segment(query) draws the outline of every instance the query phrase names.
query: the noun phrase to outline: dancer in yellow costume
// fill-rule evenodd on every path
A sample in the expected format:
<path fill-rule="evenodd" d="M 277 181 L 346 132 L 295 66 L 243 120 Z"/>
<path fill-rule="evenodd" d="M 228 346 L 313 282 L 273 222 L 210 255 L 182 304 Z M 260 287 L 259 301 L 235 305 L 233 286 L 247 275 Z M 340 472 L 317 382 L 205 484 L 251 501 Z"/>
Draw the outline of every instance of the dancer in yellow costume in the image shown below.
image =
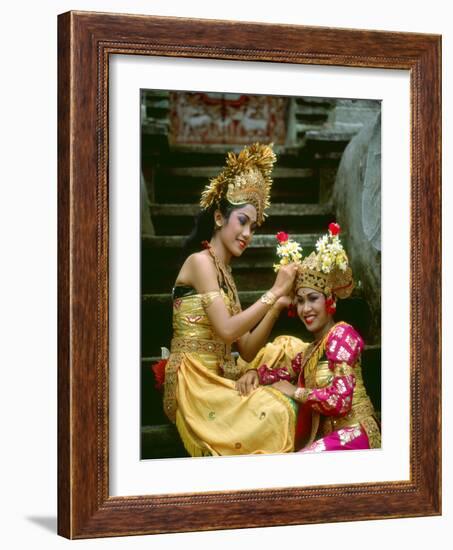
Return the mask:
<path fill-rule="evenodd" d="M 272 387 L 257 387 L 254 373 L 241 371 L 230 353 L 233 342 L 244 361 L 251 361 L 265 343 L 278 316 L 287 303 L 287 297 L 293 286 L 298 266 L 290 264 L 279 270 L 273 286 L 254 304 L 242 312 L 230 265 L 230 260 L 241 256 L 251 241 L 256 227 L 263 224 L 272 182 L 271 171 L 276 158 L 271 146 L 256 143 L 243 149 L 239 154 L 229 153 L 225 168 L 203 191 L 200 203 L 202 210 L 194 231 L 188 241 L 188 251 L 192 243 L 199 250 L 203 240 L 205 249 L 188 255 L 177 277 L 173 291 L 173 336 L 170 355 L 165 373 L 164 408 L 167 415 L 176 425 L 188 453 L 193 456 L 202 456 L 292 452 L 294 448 L 296 410 L 294 401 Z M 275 347 L 278 360 L 291 366 L 290 359 L 305 347 L 300 339 L 287 337 L 283 345 Z"/>

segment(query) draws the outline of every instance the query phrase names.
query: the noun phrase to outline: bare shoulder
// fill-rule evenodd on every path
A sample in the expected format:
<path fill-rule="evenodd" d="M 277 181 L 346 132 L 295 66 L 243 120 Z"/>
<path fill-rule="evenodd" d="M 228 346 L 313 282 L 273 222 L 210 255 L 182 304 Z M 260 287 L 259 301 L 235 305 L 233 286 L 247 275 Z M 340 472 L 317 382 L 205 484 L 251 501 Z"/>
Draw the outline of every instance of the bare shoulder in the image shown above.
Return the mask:
<path fill-rule="evenodd" d="M 199 272 L 204 273 L 216 273 L 215 266 L 210 255 L 204 251 L 191 254 L 186 260 L 183 265 L 182 269 L 195 273 Z"/>
<path fill-rule="evenodd" d="M 201 251 L 190 255 L 185 261 L 177 278 L 177 282 L 190 285 L 195 288 L 198 292 L 202 293 L 218 289 L 217 276 L 215 266 L 209 254 L 204 251 Z"/>

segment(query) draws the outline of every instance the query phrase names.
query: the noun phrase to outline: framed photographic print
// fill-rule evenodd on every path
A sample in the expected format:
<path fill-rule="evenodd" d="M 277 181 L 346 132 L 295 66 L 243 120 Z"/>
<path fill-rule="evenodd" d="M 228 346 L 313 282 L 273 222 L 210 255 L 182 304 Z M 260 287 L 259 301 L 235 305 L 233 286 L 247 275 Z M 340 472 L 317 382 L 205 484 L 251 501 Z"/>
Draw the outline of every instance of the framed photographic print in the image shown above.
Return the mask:
<path fill-rule="evenodd" d="M 440 37 L 428 35 L 74 12 L 59 16 L 59 533 L 69 538 L 79 538 L 430 515 L 440 512 Z M 233 266 L 244 310 L 272 286 L 277 231 L 289 232 L 309 254 L 330 221 L 339 220 L 356 279 L 356 290 L 340 315 L 366 333 L 362 374 L 382 432 L 382 443 L 369 450 L 332 453 L 244 453 L 235 438 L 230 452 L 210 452 L 211 456 L 197 456 L 180 421 L 176 428 L 164 413 L 161 394 L 154 388 L 161 348 L 171 348 L 171 289 L 178 273 L 178 253 L 198 208 L 200 192 L 222 170 L 227 153 L 237 153 L 252 142 L 271 143 L 277 156 L 268 220 Z M 281 335 L 308 336 L 299 320 L 281 315 L 268 339 Z M 216 411 L 208 411 L 208 421 L 216 422 Z M 266 411 L 259 411 L 257 423 L 265 419 Z"/>
<path fill-rule="evenodd" d="M 232 264 L 242 307 L 252 305 L 273 283 L 276 234 L 282 230 L 297 240 L 305 257 L 314 251 L 317 235 L 323 234 L 333 218 L 341 223 L 343 241 L 350 243 L 348 249 L 360 251 L 364 256 L 350 255 L 350 261 L 358 264 L 354 271 L 357 282 L 353 298 L 339 303 L 336 317 L 353 324 L 365 338 L 367 346 L 362 352 L 362 369 L 377 412 L 381 410 L 380 401 L 380 137 L 381 102 L 373 99 L 347 99 L 261 95 L 199 91 L 142 90 L 141 95 L 141 136 L 142 198 L 140 210 L 141 230 L 141 356 L 142 360 L 141 401 L 141 459 L 188 456 L 174 425 L 166 417 L 160 393 L 166 360 L 159 357 L 162 348 L 171 349 L 172 331 L 170 292 L 180 267 L 184 236 L 191 232 L 201 193 L 209 177 L 215 177 L 230 150 L 237 150 L 256 142 L 272 143 L 278 161 L 273 169 L 272 200 L 266 224 L 257 229 L 244 254 Z M 280 315 L 267 339 L 271 343 L 277 336 L 290 335 L 310 342 L 310 336 L 297 316 Z M 345 147 L 356 137 L 349 149 L 352 163 L 359 166 L 362 147 L 366 146 L 367 167 L 364 185 L 356 180 L 344 163 L 339 169 Z M 234 397 L 227 392 L 228 407 L 234 419 L 224 420 L 227 425 L 243 422 L 233 407 Z M 241 445 L 237 454 L 227 443 L 220 453 L 245 455 L 246 441 L 236 442 Z M 186 319 L 205 327 L 203 316 L 183 313 Z M 207 233 L 193 238 L 196 251 L 202 250 L 201 242 L 211 236 Z M 192 438 L 180 427 L 188 446 L 195 452 Z M 214 404 L 207 413 L 212 415 L 208 425 L 216 425 Z M 253 432 L 265 432 L 262 420 Z M 365 227 L 365 231 L 355 231 L 354 222 Z M 180 315 L 180 300 L 176 299 L 176 317 Z M 255 362 L 270 363 L 259 355 Z M 250 404 L 251 409 L 261 408 L 259 403 Z M 282 350 L 286 340 L 279 338 Z M 346 230 L 353 238 L 345 237 Z"/>

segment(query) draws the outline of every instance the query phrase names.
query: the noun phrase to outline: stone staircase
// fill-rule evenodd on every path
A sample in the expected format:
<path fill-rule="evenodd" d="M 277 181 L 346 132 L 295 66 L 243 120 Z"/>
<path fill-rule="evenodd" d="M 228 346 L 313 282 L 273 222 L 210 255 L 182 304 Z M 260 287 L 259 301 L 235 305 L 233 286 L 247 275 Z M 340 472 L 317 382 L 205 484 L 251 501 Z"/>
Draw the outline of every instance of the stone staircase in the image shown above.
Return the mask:
<path fill-rule="evenodd" d="M 150 93 L 141 98 L 144 119 L 142 141 L 143 159 L 142 170 L 146 184 L 145 216 L 149 216 L 146 232 L 142 232 L 142 322 L 141 326 L 142 358 L 142 458 L 187 457 L 174 426 L 169 423 L 162 410 L 162 395 L 155 389 L 151 364 L 159 360 L 161 347 L 170 347 L 172 314 L 171 289 L 179 269 L 181 245 L 193 227 L 193 217 L 197 214 L 200 194 L 209 178 L 219 173 L 223 166 L 226 153 L 232 149 L 232 145 L 174 146 L 169 145 L 168 100 L 164 92 Z M 351 130 L 339 132 L 326 125 L 334 107 L 333 101 L 304 98 L 292 99 L 287 144 L 276 148 L 278 160 L 273 174 L 272 203 L 266 223 L 257 232 L 251 244 L 243 256 L 232 263 L 233 271 L 243 309 L 255 302 L 272 285 L 275 275 L 271 267 L 275 259 L 276 233 L 282 230 L 287 232 L 303 246 L 304 255 L 313 251 L 316 240 L 335 217 L 331 201 L 333 183 L 341 154 L 353 134 Z M 359 294 L 349 301 L 341 317 L 352 322 L 364 332 L 367 321 L 366 305 Z M 271 338 L 281 334 L 292 334 L 309 339 L 300 321 L 282 316 L 274 327 Z M 379 369 L 364 369 L 365 382 L 377 391 L 370 395 L 379 409 L 380 401 L 379 381 L 372 378 Z M 380 346 L 374 345 L 367 348 L 364 355 L 364 364 L 380 364 Z M 367 372 L 375 374 L 367 381 Z"/>

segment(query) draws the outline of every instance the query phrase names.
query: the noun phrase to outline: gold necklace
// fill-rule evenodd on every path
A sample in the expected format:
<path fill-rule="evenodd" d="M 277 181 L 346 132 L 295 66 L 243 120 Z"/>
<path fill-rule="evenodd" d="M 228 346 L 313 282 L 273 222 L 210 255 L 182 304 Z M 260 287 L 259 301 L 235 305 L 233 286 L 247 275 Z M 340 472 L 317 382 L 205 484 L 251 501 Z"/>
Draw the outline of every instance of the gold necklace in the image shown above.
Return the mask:
<path fill-rule="evenodd" d="M 210 243 L 207 243 L 206 247 L 214 261 L 218 275 L 218 281 L 220 286 L 225 286 L 230 303 L 232 307 L 233 314 L 240 313 L 241 309 L 238 293 L 234 280 L 231 273 L 231 267 L 224 264 L 224 262 L 219 259 Z"/>
<path fill-rule="evenodd" d="M 305 373 L 304 374 L 305 385 L 315 386 L 315 379 L 317 367 L 320 359 L 325 351 L 325 348 L 329 334 L 341 321 L 339 323 L 335 323 L 323 337 L 317 343 L 313 342 L 311 345 L 312 347 L 309 352 L 306 358 L 303 362 L 301 368 L 301 373 Z"/>

